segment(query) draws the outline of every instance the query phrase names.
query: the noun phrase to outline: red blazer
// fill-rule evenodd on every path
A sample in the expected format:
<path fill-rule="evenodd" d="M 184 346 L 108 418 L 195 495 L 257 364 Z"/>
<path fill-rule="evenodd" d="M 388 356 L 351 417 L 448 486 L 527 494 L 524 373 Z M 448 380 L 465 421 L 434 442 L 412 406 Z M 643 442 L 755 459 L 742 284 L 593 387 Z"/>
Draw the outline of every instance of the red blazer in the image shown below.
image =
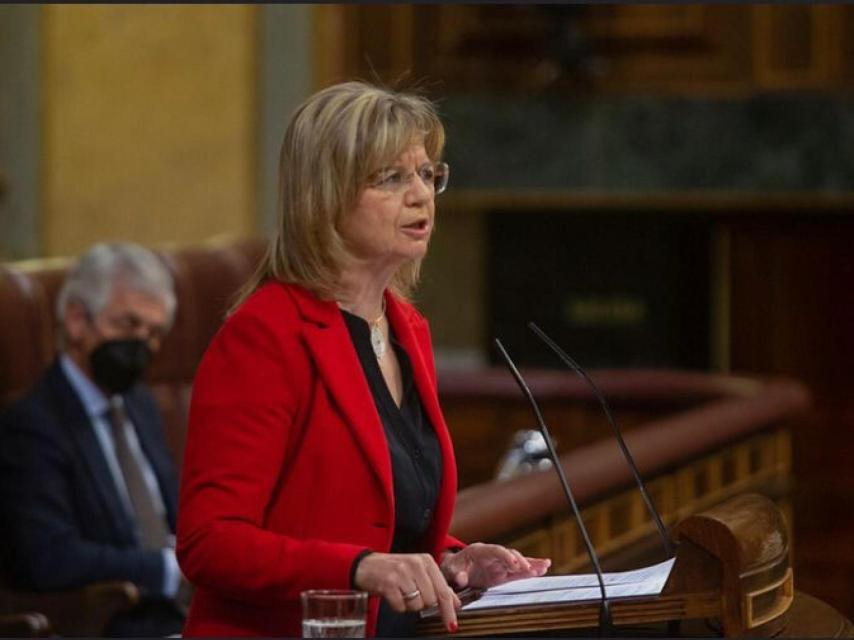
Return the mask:
<path fill-rule="evenodd" d="M 259 289 L 227 320 L 210 345 L 198 369 L 194 382 L 179 502 L 177 553 L 182 571 L 196 588 L 184 634 L 208 636 L 301 636 L 299 594 L 305 589 L 349 589 L 352 560 L 365 548 L 388 553 L 392 541 L 395 512 L 390 459 L 381 420 L 343 318 L 334 301 L 322 301 L 301 287 L 271 282 Z M 386 292 L 387 318 L 412 362 L 416 387 L 437 435 L 443 457 L 443 477 L 433 522 L 427 536 L 430 552 L 438 559 L 444 549 L 462 544 L 447 534 L 456 495 L 456 466 L 448 431 L 439 406 L 431 342 L 426 321 L 408 304 Z M 374 634 L 378 600 L 371 598 L 367 633 Z"/>

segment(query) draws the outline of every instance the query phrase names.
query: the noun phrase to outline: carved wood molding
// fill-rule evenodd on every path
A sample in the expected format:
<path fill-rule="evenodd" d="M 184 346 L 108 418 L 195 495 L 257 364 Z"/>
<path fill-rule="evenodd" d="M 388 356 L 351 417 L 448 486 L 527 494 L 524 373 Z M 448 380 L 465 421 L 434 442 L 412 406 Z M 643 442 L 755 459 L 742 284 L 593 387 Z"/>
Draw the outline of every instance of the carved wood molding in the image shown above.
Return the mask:
<path fill-rule="evenodd" d="M 746 95 L 765 90 L 836 88 L 851 80 L 854 61 L 848 50 L 854 10 L 842 6 L 690 5 L 525 5 L 324 5 L 316 8 L 316 86 L 322 86 L 351 77 L 392 82 L 407 77 L 413 80 L 426 79 L 426 89 L 440 94 L 457 91 L 654 92 L 716 96 Z"/>

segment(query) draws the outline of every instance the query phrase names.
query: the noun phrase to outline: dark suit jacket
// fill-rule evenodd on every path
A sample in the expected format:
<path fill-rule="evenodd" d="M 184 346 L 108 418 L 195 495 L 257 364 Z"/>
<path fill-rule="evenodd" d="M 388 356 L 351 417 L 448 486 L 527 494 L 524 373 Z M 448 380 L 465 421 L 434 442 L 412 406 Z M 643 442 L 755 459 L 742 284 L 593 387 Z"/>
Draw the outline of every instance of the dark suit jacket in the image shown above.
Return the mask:
<path fill-rule="evenodd" d="M 6 572 L 15 587 L 34 590 L 54 590 L 77 587 L 101 580 L 130 580 L 149 593 L 161 593 L 164 572 L 161 551 L 139 549 L 133 525 L 125 511 L 92 426 L 81 403 L 56 360 L 30 394 L 7 410 L 0 418 L 0 532 Z M 138 438 L 158 479 L 172 531 L 175 527 L 177 481 L 164 439 L 159 413 L 149 392 L 139 385 L 125 395 L 127 412 L 135 426 Z"/>

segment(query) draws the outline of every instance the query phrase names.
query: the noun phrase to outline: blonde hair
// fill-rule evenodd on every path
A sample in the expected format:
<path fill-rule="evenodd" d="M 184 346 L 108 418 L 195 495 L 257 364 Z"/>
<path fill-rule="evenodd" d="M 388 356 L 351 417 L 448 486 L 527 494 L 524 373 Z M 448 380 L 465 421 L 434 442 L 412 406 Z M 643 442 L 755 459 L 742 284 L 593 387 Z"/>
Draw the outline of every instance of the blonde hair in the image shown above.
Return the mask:
<path fill-rule="evenodd" d="M 423 97 L 354 81 L 331 86 L 309 97 L 294 113 L 285 134 L 280 154 L 278 217 L 276 229 L 258 269 L 239 292 L 232 311 L 268 279 L 301 285 L 323 298 L 334 298 L 342 268 L 350 255 L 338 230 L 345 216 L 353 210 L 368 178 L 392 162 L 414 143 L 423 143 L 428 157 L 435 161 L 440 159 L 445 139 L 444 128 L 431 102 Z M 400 266 L 389 287 L 398 295 L 408 298 L 418 281 L 421 259 Z"/>

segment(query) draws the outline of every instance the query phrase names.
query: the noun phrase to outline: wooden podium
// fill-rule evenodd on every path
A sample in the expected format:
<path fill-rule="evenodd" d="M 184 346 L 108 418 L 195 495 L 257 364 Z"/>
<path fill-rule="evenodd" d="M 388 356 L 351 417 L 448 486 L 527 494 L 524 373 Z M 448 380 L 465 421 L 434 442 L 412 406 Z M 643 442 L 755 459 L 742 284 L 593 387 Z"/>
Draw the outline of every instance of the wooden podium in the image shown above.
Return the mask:
<path fill-rule="evenodd" d="M 780 510 L 772 501 L 758 494 L 743 494 L 705 511 L 688 517 L 675 528 L 675 536 L 678 544 L 675 565 L 660 596 L 609 600 L 614 628 L 661 622 L 677 623 L 690 620 L 714 619 L 725 636 L 772 636 L 780 634 L 788 622 L 788 613 L 795 597 L 786 524 Z M 600 609 L 598 600 L 580 603 L 555 604 L 459 612 L 457 636 L 520 635 L 578 629 L 597 629 Z M 421 621 L 419 635 L 443 635 L 444 631 L 437 617 Z"/>

